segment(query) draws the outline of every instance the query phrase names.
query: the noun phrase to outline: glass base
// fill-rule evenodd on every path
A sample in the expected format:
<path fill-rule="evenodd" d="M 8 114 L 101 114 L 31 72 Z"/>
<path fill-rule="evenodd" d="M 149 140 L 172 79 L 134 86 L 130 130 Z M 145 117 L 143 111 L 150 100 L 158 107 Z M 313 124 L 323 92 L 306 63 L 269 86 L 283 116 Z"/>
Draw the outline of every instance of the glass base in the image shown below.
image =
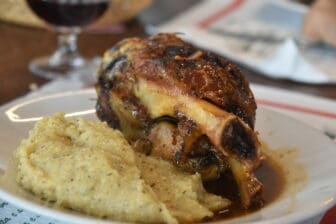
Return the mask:
<path fill-rule="evenodd" d="M 58 78 L 67 76 L 78 71 L 82 70 L 86 63 L 87 63 L 85 59 L 81 57 L 76 57 L 75 59 L 71 60 L 71 63 L 57 63 L 51 59 L 53 59 L 54 58 L 45 57 L 41 57 L 43 58 L 38 58 L 34 60 L 29 63 L 29 71 L 33 74 L 40 77 L 48 79 L 56 79 Z"/>

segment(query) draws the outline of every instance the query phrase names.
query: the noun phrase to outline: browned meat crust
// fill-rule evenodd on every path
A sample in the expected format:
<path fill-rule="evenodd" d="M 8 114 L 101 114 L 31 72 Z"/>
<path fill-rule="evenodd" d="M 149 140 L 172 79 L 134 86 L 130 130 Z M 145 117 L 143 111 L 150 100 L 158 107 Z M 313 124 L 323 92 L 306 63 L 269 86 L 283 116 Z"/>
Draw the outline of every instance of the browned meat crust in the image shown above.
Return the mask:
<path fill-rule="evenodd" d="M 250 204 L 251 200 L 261 189 L 261 185 L 255 177 L 253 171 L 260 163 L 261 158 L 258 140 L 254 128 L 256 105 L 253 95 L 246 81 L 238 68 L 225 59 L 212 53 L 200 50 L 178 38 L 173 34 L 159 34 L 145 39 L 133 38 L 122 41 L 105 53 L 102 63 L 97 73 L 98 81 L 96 87 L 98 98 L 96 109 L 98 117 L 115 128 L 119 128 L 130 142 L 146 153 L 156 155 L 171 161 L 182 168 L 203 173 L 204 178 L 216 178 L 227 168 L 231 169 L 238 183 L 243 204 L 247 208 Z"/>

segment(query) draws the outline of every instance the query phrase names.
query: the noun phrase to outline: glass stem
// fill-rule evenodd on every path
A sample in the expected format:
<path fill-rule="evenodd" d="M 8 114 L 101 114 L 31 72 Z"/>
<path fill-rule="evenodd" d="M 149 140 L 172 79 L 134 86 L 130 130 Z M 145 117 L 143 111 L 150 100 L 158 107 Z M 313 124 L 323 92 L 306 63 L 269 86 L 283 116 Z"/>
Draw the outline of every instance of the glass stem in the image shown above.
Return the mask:
<path fill-rule="evenodd" d="M 80 66 L 84 64 L 84 60 L 79 54 L 77 50 L 77 34 L 75 33 L 67 33 L 65 34 L 63 33 L 58 35 L 58 48 L 51 57 L 49 63 L 54 66 L 63 66 L 76 67 Z"/>
<path fill-rule="evenodd" d="M 70 53 L 77 53 L 77 35 L 74 33 L 70 33 L 68 34 L 60 34 L 58 37 L 58 45 L 59 49 L 64 49 L 65 52 Z"/>

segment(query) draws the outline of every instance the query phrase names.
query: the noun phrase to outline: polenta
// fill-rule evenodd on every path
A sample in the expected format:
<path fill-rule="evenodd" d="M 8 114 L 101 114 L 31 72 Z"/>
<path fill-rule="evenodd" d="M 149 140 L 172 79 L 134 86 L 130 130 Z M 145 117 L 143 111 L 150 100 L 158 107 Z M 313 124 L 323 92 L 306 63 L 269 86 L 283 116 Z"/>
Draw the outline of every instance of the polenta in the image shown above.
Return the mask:
<path fill-rule="evenodd" d="M 25 189 L 48 201 L 53 202 L 62 207 L 68 208 L 92 215 L 121 221 L 147 223 L 177 223 L 181 221 L 199 221 L 206 217 L 213 217 L 213 212 L 227 207 L 230 201 L 206 192 L 202 185 L 201 179 L 198 174 L 191 174 L 180 171 L 169 163 L 158 159 L 136 154 L 120 132 L 110 128 L 104 123 L 79 119 L 66 119 L 61 112 L 51 117 L 47 117 L 38 122 L 30 132 L 28 138 L 23 140 L 14 153 L 14 160 L 17 170 L 17 182 Z"/>

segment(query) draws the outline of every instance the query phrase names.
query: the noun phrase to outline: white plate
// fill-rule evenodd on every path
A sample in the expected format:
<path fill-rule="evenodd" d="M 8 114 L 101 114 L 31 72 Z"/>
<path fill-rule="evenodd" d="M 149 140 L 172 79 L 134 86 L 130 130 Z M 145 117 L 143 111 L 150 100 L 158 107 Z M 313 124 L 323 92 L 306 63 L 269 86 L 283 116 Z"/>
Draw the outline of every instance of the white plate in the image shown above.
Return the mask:
<path fill-rule="evenodd" d="M 335 204 L 336 194 L 336 167 L 335 163 L 336 153 L 336 144 L 330 140 L 318 131 L 292 119 L 267 109 L 260 107 L 257 112 L 257 124 L 256 128 L 260 133 L 262 139 L 274 149 L 291 147 L 298 149 L 299 156 L 297 162 L 303 164 L 307 173 L 307 178 L 305 186 L 296 194 L 291 196 L 282 196 L 274 202 L 259 211 L 246 216 L 219 222 L 231 224 L 244 222 L 255 223 L 295 223 L 306 220 L 319 214 L 325 211 L 330 207 Z M 23 100 L 11 104 L 7 106 L 0 111 L 0 146 L 0 169 L 4 170 L 9 163 L 13 151 L 18 145 L 21 139 L 27 136 L 28 130 L 32 128 L 36 120 L 43 116 L 50 115 L 58 111 L 62 111 L 66 112 L 68 116 L 84 116 L 88 118 L 96 119 L 94 109 L 96 95 L 93 89 L 61 93 L 32 99 L 33 100 Z M 0 186 L 0 197 L 16 205 L 43 215 L 48 216 L 63 222 L 78 223 L 112 223 L 105 220 L 100 220 L 67 210 L 60 210 L 45 204 L 38 200 L 33 196 L 24 192 L 7 181 Z"/>

